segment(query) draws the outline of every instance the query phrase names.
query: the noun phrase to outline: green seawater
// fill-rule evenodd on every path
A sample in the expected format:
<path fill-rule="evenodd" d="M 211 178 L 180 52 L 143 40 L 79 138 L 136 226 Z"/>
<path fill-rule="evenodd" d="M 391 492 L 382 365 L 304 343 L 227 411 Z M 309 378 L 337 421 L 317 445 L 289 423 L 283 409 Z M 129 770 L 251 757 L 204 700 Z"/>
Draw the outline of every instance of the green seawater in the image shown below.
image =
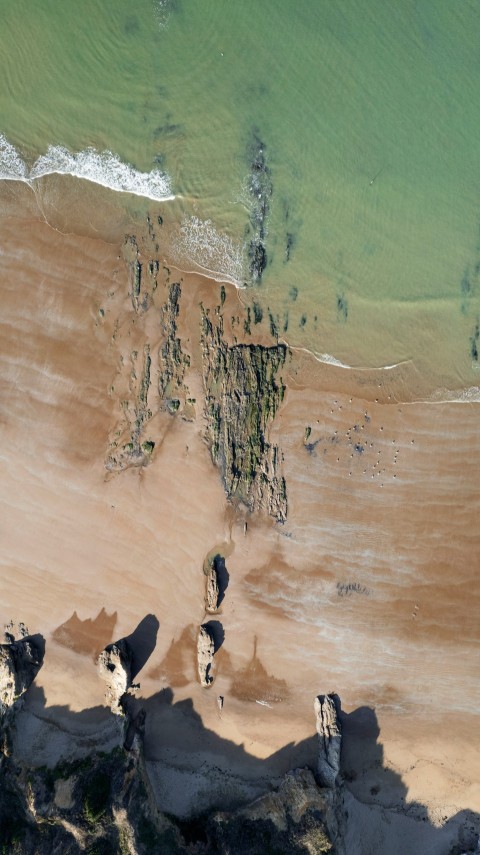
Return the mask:
<path fill-rule="evenodd" d="M 74 152 L 107 150 L 139 172 L 166 171 L 175 200 L 150 203 L 169 223 L 167 252 L 185 269 L 198 269 L 241 283 L 249 279 L 245 243 L 252 202 L 250 188 L 252 135 L 261 140 L 272 188 L 264 238 L 268 263 L 255 297 L 271 311 L 281 335 L 290 343 L 356 366 L 383 366 L 410 360 L 432 386 L 460 389 L 478 385 L 480 292 L 480 61 L 479 57 L 480 7 L 478 0 L 305 0 L 81 0 L 0 0 L 1 132 L 28 168 L 53 145 Z M 136 207 L 136 199 L 111 191 L 115 204 Z"/>

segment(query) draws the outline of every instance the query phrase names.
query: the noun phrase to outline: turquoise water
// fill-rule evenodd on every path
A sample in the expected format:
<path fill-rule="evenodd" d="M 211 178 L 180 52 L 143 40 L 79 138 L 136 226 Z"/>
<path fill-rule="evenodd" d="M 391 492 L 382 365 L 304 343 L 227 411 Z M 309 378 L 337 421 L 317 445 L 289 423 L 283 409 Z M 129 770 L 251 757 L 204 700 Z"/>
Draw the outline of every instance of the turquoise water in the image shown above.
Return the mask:
<path fill-rule="evenodd" d="M 267 265 L 256 295 L 269 308 L 286 340 L 356 366 L 382 366 L 411 359 L 434 387 L 444 385 L 453 389 L 477 385 L 476 326 L 480 310 L 480 159 L 477 138 L 480 127 L 479 3 L 475 0 L 369 0 L 368 4 L 350 0 L 241 0 L 192 0 L 81 2 L 0 0 L 1 130 L 6 141 L 0 151 L 0 175 L 34 181 L 51 171 L 69 173 L 111 186 L 116 205 L 134 210 L 139 202 L 115 188 L 149 197 L 168 222 L 169 254 L 185 269 L 200 269 L 241 284 L 248 280 L 248 232 L 255 206 L 251 191 L 252 139 L 261 141 L 270 188 L 264 238 Z"/>

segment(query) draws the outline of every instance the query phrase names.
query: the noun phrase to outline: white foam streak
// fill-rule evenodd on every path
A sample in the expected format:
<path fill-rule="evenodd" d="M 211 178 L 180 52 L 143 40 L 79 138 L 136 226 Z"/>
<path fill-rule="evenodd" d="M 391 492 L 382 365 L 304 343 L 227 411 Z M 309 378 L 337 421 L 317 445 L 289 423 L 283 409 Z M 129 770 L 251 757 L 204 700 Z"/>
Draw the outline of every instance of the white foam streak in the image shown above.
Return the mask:
<path fill-rule="evenodd" d="M 139 171 L 129 164 L 121 161 L 118 156 L 109 151 L 98 152 L 93 146 L 75 154 L 61 146 L 50 146 L 45 154 L 40 156 L 30 170 L 15 149 L 4 136 L 0 134 L 0 179 L 25 181 L 30 184 L 36 179 L 54 174 L 68 175 L 87 180 L 117 192 L 125 192 L 157 201 L 165 201 L 173 198 L 169 176 L 157 170 L 145 173 Z"/>
<path fill-rule="evenodd" d="M 392 370 L 411 363 L 411 360 L 404 360 L 394 364 L 379 366 L 354 366 L 342 362 L 332 355 L 327 353 L 321 353 L 321 354 L 306 347 L 290 346 L 291 350 L 310 354 L 316 361 L 349 370 L 362 371 L 368 372 L 381 370 L 386 371 Z"/>
<path fill-rule="evenodd" d="M 7 140 L 3 134 L 0 134 L 0 179 L 11 180 L 27 180 L 27 168 L 25 163 L 22 159 L 13 145 Z"/>
<path fill-rule="evenodd" d="M 244 283 L 244 266 L 243 247 L 235 243 L 228 235 L 219 233 L 215 228 L 211 220 L 202 220 L 194 216 L 183 220 L 177 239 L 174 242 L 174 252 L 179 263 L 184 263 L 185 259 L 192 262 L 211 277 L 220 281 L 229 282 L 238 287 L 242 287 Z"/>
<path fill-rule="evenodd" d="M 480 387 L 476 386 L 472 386 L 468 388 L 456 390 L 442 389 L 437 390 L 425 403 L 480 403 Z"/>

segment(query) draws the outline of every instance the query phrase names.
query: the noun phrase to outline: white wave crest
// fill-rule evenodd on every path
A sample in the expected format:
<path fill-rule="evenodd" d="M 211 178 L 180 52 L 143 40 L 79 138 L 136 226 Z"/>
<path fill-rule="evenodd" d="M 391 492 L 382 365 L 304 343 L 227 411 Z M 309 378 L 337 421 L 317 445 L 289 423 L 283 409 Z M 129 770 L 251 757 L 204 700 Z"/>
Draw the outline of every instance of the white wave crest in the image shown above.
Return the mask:
<path fill-rule="evenodd" d="M 464 389 L 451 390 L 445 388 L 437 389 L 425 403 L 480 403 L 480 387 L 476 386 L 472 386 Z"/>
<path fill-rule="evenodd" d="M 15 148 L 6 138 L 3 134 L 0 134 L 0 179 L 13 180 L 27 180 L 27 167 Z"/>
<path fill-rule="evenodd" d="M 219 233 L 215 228 L 211 220 L 202 220 L 194 216 L 183 220 L 179 233 L 173 244 L 174 253 L 178 261 L 183 264 L 187 261 L 195 265 L 214 279 L 230 282 L 238 287 L 242 287 L 245 280 L 243 247 L 232 240 L 228 235 Z"/>
<path fill-rule="evenodd" d="M 68 175 L 87 180 L 118 192 L 125 192 L 157 201 L 165 201 L 173 198 L 169 176 L 157 170 L 145 173 L 139 171 L 129 164 L 121 161 L 118 156 L 109 151 L 99 152 L 91 147 L 77 153 L 73 153 L 63 146 L 50 146 L 45 154 L 40 156 L 29 170 L 17 151 L 4 136 L 0 134 L 0 179 L 22 180 L 30 184 L 36 179 L 53 174 Z"/>

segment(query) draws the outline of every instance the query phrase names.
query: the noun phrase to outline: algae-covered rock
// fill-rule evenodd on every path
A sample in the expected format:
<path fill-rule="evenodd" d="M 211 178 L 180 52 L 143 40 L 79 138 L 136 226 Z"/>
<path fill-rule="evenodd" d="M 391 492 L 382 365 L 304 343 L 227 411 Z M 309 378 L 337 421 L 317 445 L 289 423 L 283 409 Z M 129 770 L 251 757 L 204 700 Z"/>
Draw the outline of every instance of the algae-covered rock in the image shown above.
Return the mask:
<path fill-rule="evenodd" d="M 202 317 L 203 366 L 208 434 L 213 461 L 221 468 L 226 494 L 230 500 L 242 502 L 251 512 L 263 507 L 278 521 L 285 521 L 287 514 L 287 500 L 285 479 L 281 473 L 281 456 L 277 446 L 269 442 L 268 435 L 270 426 L 283 399 L 285 388 L 279 374 L 287 355 L 287 348 L 281 344 L 269 347 L 243 344 L 229 345 L 222 336 L 222 320 L 214 323 L 205 310 Z"/>

